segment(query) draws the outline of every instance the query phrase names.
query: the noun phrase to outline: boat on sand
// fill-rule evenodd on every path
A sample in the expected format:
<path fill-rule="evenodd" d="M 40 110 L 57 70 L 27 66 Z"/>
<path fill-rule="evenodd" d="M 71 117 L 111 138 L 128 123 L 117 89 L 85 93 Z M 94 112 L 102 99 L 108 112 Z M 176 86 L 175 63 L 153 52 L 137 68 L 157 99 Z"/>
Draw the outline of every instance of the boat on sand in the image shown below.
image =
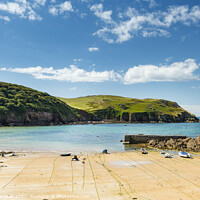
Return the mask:
<path fill-rule="evenodd" d="M 164 151 L 163 150 L 160 154 L 165 158 L 171 158 L 172 156 L 168 153 Z"/>
<path fill-rule="evenodd" d="M 145 148 L 141 148 L 140 150 L 142 153 L 143 154 L 148 154 L 148 153 Z"/>
<path fill-rule="evenodd" d="M 60 156 L 71 156 L 71 152 L 66 153 L 60 154 Z"/>
<path fill-rule="evenodd" d="M 191 158 L 191 154 L 190 154 L 186 152 L 180 151 L 179 153 L 180 157 L 189 158 Z"/>

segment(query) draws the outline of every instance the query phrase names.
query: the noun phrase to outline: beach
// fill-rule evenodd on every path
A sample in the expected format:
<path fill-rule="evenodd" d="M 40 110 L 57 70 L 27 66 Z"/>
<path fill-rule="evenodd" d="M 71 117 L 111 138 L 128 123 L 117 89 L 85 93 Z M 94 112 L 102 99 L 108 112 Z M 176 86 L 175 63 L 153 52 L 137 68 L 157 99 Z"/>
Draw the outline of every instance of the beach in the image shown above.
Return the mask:
<path fill-rule="evenodd" d="M 113 199 L 117 200 L 126 199 L 136 199 L 167 200 L 171 199 L 176 200 L 187 200 L 191 199 L 200 200 L 200 155 L 196 154 L 190 159 L 180 158 L 177 154 L 172 158 L 163 158 L 158 151 L 150 151 L 146 156 L 137 151 L 123 152 L 115 152 L 108 154 L 87 153 L 78 155 L 79 161 L 71 161 L 72 156 L 66 157 L 61 157 L 58 153 L 46 152 L 17 152 L 17 156 L 7 156 L 4 158 L 0 157 L 0 199 L 22 199 L 26 200 L 35 199 L 39 200 L 62 199 L 87 199 L 91 200 L 98 199 L 109 200 Z"/>

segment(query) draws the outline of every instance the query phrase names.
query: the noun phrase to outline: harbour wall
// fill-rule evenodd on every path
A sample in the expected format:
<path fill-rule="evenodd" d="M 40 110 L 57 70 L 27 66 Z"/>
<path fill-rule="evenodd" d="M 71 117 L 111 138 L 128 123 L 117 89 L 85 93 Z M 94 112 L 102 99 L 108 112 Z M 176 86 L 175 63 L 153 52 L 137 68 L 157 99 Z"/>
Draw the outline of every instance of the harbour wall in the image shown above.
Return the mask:
<path fill-rule="evenodd" d="M 162 141 L 168 140 L 172 138 L 173 139 L 185 139 L 186 137 L 187 136 L 173 135 L 172 136 L 166 135 L 147 135 L 140 134 L 136 135 L 125 135 L 125 137 L 124 142 L 130 144 L 148 143 L 151 140 L 158 140 L 159 142 Z"/>

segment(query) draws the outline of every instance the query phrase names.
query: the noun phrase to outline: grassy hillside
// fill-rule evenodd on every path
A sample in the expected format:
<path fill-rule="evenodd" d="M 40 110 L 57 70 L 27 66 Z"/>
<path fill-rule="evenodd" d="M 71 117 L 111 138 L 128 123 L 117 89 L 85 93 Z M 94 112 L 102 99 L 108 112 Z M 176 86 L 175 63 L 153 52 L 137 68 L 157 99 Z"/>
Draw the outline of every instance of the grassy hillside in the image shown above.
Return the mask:
<path fill-rule="evenodd" d="M 46 116 L 43 114 L 44 118 L 49 118 L 47 120 L 67 121 L 72 119 L 77 116 L 73 113 L 73 109 L 65 103 L 55 97 L 49 95 L 49 94 L 41 92 L 23 86 L 1 82 L 0 83 L 0 120 L 6 121 L 9 119 L 14 122 L 21 121 L 25 120 L 27 113 L 49 113 L 53 116 Z M 33 120 L 33 117 L 39 121 L 39 116 L 32 116 L 29 114 L 29 121 Z M 40 120 L 46 120 L 42 119 Z"/>
<path fill-rule="evenodd" d="M 104 95 L 100 95 L 96 96 L 91 96 L 75 98 L 68 99 L 66 98 L 59 98 L 65 102 L 72 107 L 83 110 L 94 115 L 98 120 L 109 120 L 131 122 L 198 122 L 199 120 L 193 115 L 182 108 L 175 102 L 159 99 L 139 99 L 122 97 L 118 96 Z"/>
<path fill-rule="evenodd" d="M 109 107 L 111 107 L 118 111 L 119 114 L 122 114 L 124 112 L 134 113 L 139 112 L 158 112 L 164 114 L 168 114 L 176 116 L 182 112 L 184 111 L 177 103 L 169 101 L 158 99 L 145 99 L 141 100 L 139 99 L 107 95 L 101 95 L 97 96 L 91 96 L 75 98 L 60 98 L 61 100 L 65 102 L 69 105 L 75 108 L 81 109 L 92 113 L 96 112 L 98 110 L 105 109 Z"/>

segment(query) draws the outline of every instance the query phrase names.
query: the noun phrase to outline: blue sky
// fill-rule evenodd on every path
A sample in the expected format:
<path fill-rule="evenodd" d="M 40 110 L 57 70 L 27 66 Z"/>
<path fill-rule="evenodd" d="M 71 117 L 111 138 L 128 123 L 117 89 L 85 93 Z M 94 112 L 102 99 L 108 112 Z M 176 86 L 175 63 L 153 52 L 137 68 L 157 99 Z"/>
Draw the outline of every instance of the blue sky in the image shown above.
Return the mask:
<path fill-rule="evenodd" d="M 1 0 L 0 5 L 0 80 L 23 85 L 57 96 L 66 97 L 73 97 L 103 94 L 107 94 L 138 98 L 160 98 L 175 101 L 192 112 L 200 116 L 200 60 L 199 56 L 200 50 L 200 5 L 198 0 L 189 1 L 183 0 L 166 1 L 150 0 L 138 0 L 134 1 L 126 0 L 71 0 L 67 1 L 61 0 Z"/>

